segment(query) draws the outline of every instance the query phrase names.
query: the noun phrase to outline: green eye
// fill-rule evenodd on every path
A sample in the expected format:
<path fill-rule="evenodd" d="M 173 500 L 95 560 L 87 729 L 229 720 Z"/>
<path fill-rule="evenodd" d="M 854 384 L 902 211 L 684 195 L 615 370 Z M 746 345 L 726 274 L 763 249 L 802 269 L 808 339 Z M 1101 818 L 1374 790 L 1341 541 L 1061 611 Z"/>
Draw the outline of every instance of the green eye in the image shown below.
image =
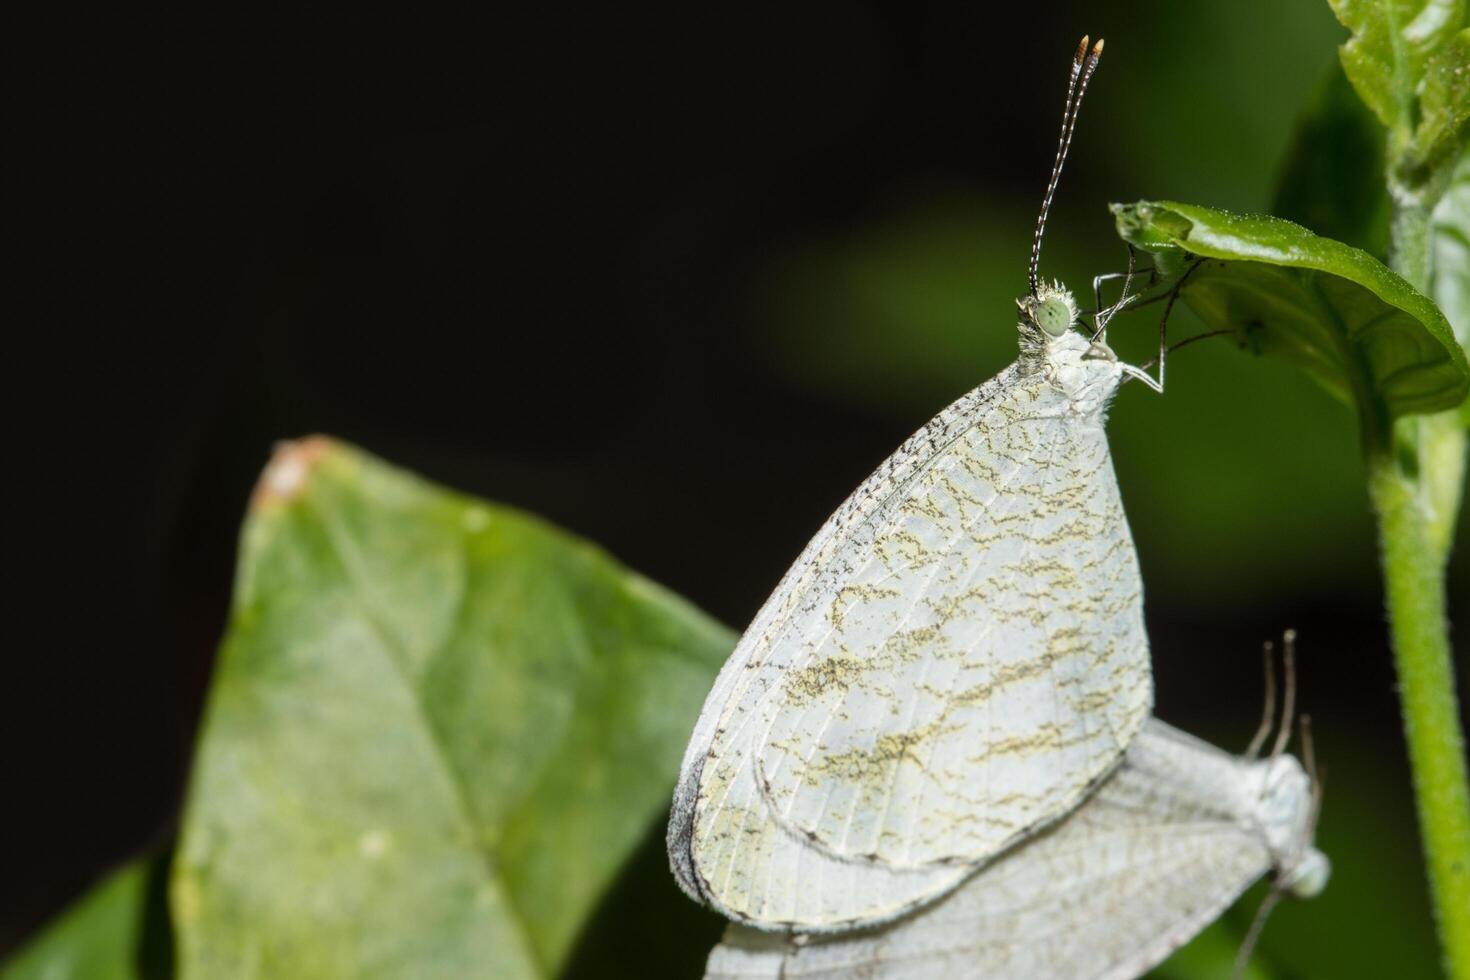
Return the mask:
<path fill-rule="evenodd" d="M 1058 298 L 1048 298 L 1035 306 L 1035 321 L 1047 335 L 1059 338 L 1071 328 L 1071 311 L 1065 302 Z"/>

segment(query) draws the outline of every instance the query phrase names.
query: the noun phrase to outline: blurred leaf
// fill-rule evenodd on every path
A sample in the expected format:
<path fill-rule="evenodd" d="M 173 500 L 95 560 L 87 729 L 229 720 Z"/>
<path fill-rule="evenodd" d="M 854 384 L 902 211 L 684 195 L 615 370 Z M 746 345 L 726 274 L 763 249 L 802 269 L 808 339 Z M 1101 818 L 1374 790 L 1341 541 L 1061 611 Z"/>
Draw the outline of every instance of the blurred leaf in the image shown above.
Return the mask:
<path fill-rule="evenodd" d="M 1278 186 L 1273 213 L 1306 226 L 1319 235 L 1338 240 L 1381 257 L 1386 254 L 1389 242 L 1390 199 L 1384 184 L 1385 151 L 1383 130 L 1356 94 L 1339 64 L 1334 63 L 1297 121 Z"/>
<path fill-rule="evenodd" d="M 152 980 L 173 975 L 166 909 L 161 888 L 167 868 L 167 858 L 135 861 L 107 877 L 58 916 L 12 958 L 0 972 L 2 980 Z"/>
<path fill-rule="evenodd" d="M 1436 80 L 1422 90 L 1424 102 L 1419 103 L 1421 88 L 1434 55 L 1464 31 L 1464 0 L 1328 0 L 1336 16 L 1353 34 L 1340 48 L 1341 64 L 1359 95 L 1398 142 L 1411 147 L 1410 153 L 1420 165 L 1437 153 L 1465 115 L 1465 110 L 1455 102 L 1465 94 L 1465 81 L 1453 81 L 1453 61 L 1437 60 L 1432 70 Z"/>
<path fill-rule="evenodd" d="M 1240 215 L 1195 205 L 1148 201 L 1113 206 L 1121 238 L 1178 262 L 1183 254 L 1205 258 L 1184 280 L 1181 295 L 1210 328 L 1235 330 L 1243 343 L 1260 352 L 1281 354 L 1300 364 L 1342 400 L 1357 405 L 1371 439 L 1383 436 L 1392 418 L 1456 407 L 1470 389 L 1470 368 L 1445 319 L 1432 302 L 1366 252 L 1315 235 L 1296 224 L 1273 217 Z"/>
<path fill-rule="evenodd" d="M 547 976 L 559 970 L 590 911 L 665 805 L 693 717 L 734 639 L 727 630 L 591 546 L 526 515 L 434 487 L 344 445 L 317 437 L 283 447 L 264 474 L 244 530 L 231 624 L 217 665 L 171 885 L 182 973 L 188 977 Z"/>

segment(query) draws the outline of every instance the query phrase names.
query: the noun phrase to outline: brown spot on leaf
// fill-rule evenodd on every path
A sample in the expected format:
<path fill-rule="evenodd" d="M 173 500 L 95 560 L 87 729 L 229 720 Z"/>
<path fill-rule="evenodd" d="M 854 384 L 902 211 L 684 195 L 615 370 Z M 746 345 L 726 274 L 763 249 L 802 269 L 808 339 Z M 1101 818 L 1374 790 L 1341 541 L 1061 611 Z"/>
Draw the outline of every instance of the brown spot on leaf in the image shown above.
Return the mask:
<path fill-rule="evenodd" d="M 287 504 L 301 496 L 309 482 L 312 472 L 321 459 L 334 450 L 337 444 L 327 436 L 314 435 L 295 440 L 278 443 L 271 459 L 260 476 L 252 495 L 250 507 L 253 511 Z"/>

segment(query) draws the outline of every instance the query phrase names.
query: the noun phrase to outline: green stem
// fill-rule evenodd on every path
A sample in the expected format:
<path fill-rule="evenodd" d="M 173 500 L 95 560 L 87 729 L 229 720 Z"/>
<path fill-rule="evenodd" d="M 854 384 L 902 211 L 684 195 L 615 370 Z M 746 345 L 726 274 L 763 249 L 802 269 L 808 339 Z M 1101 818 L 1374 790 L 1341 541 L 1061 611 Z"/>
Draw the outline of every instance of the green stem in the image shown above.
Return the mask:
<path fill-rule="evenodd" d="M 1380 454 L 1371 463 L 1370 490 L 1379 520 L 1387 598 L 1405 728 L 1424 850 L 1448 976 L 1470 979 L 1470 801 L 1446 618 L 1444 566 L 1429 537 L 1415 479 L 1402 471 L 1390 455 Z"/>
<path fill-rule="evenodd" d="M 1391 236 L 1393 251 L 1390 263 L 1397 272 L 1422 292 L 1429 294 L 1430 271 L 1429 266 L 1430 258 L 1431 210 L 1401 188 L 1394 188 L 1394 196 L 1400 200 L 1393 209 Z"/>
<path fill-rule="evenodd" d="M 1465 432 L 1454 412 L 1423 419 L 1400 420 L 1387 442 L 1370 448 L 1369 488 L 1378 519 L 1390 630 L 1423 847 L 1447 976 L 1470 980 L 1470 797 L 1446 611 L 1446 561 L 1464 469 Z M 1420 291 L 1430 293 L 1430 209 L 1413 197 L 1396 195 L 1392 265 Z"/>

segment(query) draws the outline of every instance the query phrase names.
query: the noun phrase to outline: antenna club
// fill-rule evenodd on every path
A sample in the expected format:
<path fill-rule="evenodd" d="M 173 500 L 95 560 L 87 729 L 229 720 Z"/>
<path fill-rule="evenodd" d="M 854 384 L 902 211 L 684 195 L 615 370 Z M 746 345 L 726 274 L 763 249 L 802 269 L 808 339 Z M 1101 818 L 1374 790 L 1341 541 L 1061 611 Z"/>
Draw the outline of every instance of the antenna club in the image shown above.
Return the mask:
<path fill-rule="evenodd" d="M 1090 39 L 1089 35 L 1084 35 L 1079 43 L 1074 56 L 1074 64 L 1081 65 L 1086 55 Z"/>
<path fill-rule="evenodd" d="M 1099 58 L 1103 51 L 1105 39 L 1099 38 L 1092 50 L 1092 58 Z"/>

